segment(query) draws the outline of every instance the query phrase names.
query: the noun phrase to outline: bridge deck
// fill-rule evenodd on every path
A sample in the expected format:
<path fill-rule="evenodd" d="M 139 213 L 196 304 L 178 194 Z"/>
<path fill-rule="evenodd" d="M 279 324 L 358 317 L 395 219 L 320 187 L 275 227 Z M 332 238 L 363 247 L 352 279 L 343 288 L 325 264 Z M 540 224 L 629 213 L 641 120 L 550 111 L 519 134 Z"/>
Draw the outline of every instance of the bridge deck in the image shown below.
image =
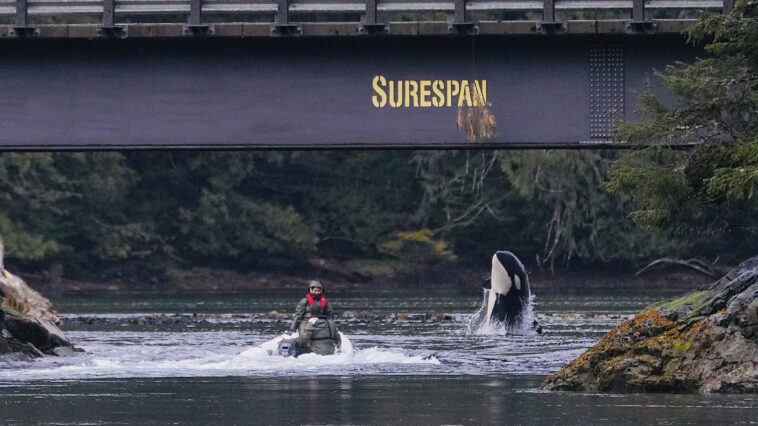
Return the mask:
<path fill-rule="evenodd" d="M 724 13 L 732 8 L 733 0 L 457 0 L 449 1 L 427 0 L 84 0 L 0 0 L 0 38 L 37 37 L 45 38 L 146 37 L 212 36 L 219 37 L 410 35 L 448 35 L 452 33 L 473 35 L 576 34 L 680 33 L 690 25 L 697 11 L 706 10 Z"/>
<path fill-rule="evenodd" d="M 538 1 L 430 0 L 113 0 L 0 0 L 0 91 L 10 101 L 0 105 L 0 151 L 18 149 L 295 148 L 379 148 L 562 147 L 613 146 L 612 135 L 619 120 L 637 120 L 638 98 L 654 71 L 676 61 L 691 61 L 704 51 L 687 43 L 680 33 L 693 22 L 694 10 L 729 11 L 732 0 L 542 0 Z M 486 132 L 473 138 L 468 131 L 486 122 Z"/>

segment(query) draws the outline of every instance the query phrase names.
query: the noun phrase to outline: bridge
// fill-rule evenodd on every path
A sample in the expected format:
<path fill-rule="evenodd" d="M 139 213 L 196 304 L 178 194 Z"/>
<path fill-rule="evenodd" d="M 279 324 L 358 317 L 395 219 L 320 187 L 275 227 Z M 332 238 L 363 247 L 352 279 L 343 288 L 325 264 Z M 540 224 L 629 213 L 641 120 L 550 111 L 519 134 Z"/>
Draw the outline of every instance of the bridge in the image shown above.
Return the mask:
<path fill-rule="evenodd" d="M 734 0 L 540 0 L 536 1 L 432 0 L 277 0 L 0 0 L 0 91 L 5 101 L 0 106 L 0 150 L 224 148 L 494 148 L 615 146 L 611 139 L 614 125 L 621 119 L 636 119 L 637 97 L 655 70 L 677 61 L 691 61 L 703 51 L 686 43 L 682 33 L 692 24 L 696 11 L 728 12 Z M 472 123 L 486 127 L 484 134 L 466 134 Z M 662 90 L 653 78 L 653 89 Z"/>

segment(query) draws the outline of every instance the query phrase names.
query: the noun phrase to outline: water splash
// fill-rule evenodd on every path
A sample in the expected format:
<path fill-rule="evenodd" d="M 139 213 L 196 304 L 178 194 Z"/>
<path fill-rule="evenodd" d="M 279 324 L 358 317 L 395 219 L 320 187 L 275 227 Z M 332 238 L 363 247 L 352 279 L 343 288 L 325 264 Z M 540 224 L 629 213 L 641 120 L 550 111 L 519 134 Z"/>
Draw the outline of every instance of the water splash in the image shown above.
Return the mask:
<path fill-rule="evenodd" d="M 490 318 L 486 318 L 486 306 L 490 290 L 483 288 L 483 296 L 481 304 L 479 308 L 471 317 L 466 329 L 467 333 L 475 335 L 531 335 L 536 334 L 534 324 L 536 323 L 533 311 L 533 306 L 534 294 L 530 295 L 528 302 L 523 308 L 518 318 L 515 318 L 510 326 L 505 325 L 510 321 L 507 317 L 504 322 L 495 321 Z"/>
<path fill-rule="evenodd" d="M 287 358 L 276 355 L 278 342 L 284 335 L 240 351 L 230 352 L 230 347 L 221 348 L 224 352 L 219 353 L 217 348 L 205 348 L 182 349 L 181 345 L 171 344 L 156 346 L 135 345 L 130 347 L 88 348 L 88 354 L 69 358 L 46 358 L 36 361 L 16 365 L 14 369 L 0 369 L 0 381 L 51 379 L 163 377 L 212 377 L 227 376 L 270 375 L 326 374 L 337 371 L 349 374 L 360 374 L 364 371 L 372 371 L 384 364 L 391 369 L 400 364 L 422 364 L 432 367 L 441 363 L 436 357 L 419 356 L 373 347 L 357 350 L 348 337 L 341 333 L 342 347 L 340 353 L 330 356 L 323 356 L 311 353 Z M 321 369 L 327 365 L 331 368 Z"/>
<path fill-rule="evenodd" d="M 471 317 L 466 329 L 468 334 L 482 334 L 486 335 L 493 334 L 502 334 L 494 330 L 490 330 L 492 322 L 486 320 L 486 306 L 489 295 L 489 289 L 483 289 L 483 298 L 478 309 Z M 482 328 L 487 328 L 486 332 L 482 332 Z"/>
<path fill-rule="evenodd" d="M 340 350 L 333 356 L 322 356 L 312 353 L 303 354 L 297 357 L 283 357 L 269 354 L 276 354 L 278 343 L 282 338 L 290 338 L 294 336 L 283 335 L 246 350 L 230 361 L 232 363 L 254 361 L 264 359 L 266 363 L 272 365 L 305 367 L 327 365 L 408 364 L 422 363 L 431 364 L 441 364 L 435 357 L 410 356 L 403 353 L 385 350 L 375 347 L 359 350 L 354 348 L 349 338 L 340 332 L 342 343 Z"/>

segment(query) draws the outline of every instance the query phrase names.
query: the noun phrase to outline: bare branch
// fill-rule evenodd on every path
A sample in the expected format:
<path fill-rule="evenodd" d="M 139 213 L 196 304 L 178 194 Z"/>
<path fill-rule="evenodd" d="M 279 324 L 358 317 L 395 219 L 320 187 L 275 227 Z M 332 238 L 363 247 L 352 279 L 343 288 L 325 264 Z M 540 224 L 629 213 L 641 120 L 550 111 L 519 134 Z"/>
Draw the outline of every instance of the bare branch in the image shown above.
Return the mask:
<path fill-rule="evenodd" d="M 661 258 L 651 262 L 643 268 L 636 272 L 633 276 L 637 276 L 654 267 L 661 266 L 681 266 L 689 268 L 701 273 L 712 278 L 720 278 L 723 274 L 723 272 L 713 264 L 709 264 L 702 260 L 694 258 L 685 260 L 670 258 Z"/>

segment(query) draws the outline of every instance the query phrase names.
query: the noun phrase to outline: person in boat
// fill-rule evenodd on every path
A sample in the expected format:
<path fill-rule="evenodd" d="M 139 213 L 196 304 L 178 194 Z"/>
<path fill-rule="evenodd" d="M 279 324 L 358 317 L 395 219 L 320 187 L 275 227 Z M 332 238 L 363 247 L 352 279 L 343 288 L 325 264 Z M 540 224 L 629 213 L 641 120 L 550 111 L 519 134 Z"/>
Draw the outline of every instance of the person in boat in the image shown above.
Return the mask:
<path fill-rule="evenodd" d="M 324 314 L 324 308 L 318 304 L 312 304 L 309 310 L 310 317 L 302 322 L 297 338 L 283 340 L 291 346 L 294 345 L 294 356 L 296 357 L 305 353 L 315 353 L 319 355 L 333 355 L 337 350 L 341 348 L 341 338 L 336 326 L 335 321 Z"/>
<path fill-rule="evenodd" d="M 289 334 L 296 331 L 300 332 L 305 322 L 311 317 L 310 308 L 315 305 L 321 307 L 321 315 L 325 315 L 329 319 L 333 319 L 333 311 L 331 306 L 324 295 L 324 290 L 323 286 L 319 281 L 311 280 L 308 284 L 308 292 L 304 298 L 298 303 L 293 314 L 289 329 Z"/>

